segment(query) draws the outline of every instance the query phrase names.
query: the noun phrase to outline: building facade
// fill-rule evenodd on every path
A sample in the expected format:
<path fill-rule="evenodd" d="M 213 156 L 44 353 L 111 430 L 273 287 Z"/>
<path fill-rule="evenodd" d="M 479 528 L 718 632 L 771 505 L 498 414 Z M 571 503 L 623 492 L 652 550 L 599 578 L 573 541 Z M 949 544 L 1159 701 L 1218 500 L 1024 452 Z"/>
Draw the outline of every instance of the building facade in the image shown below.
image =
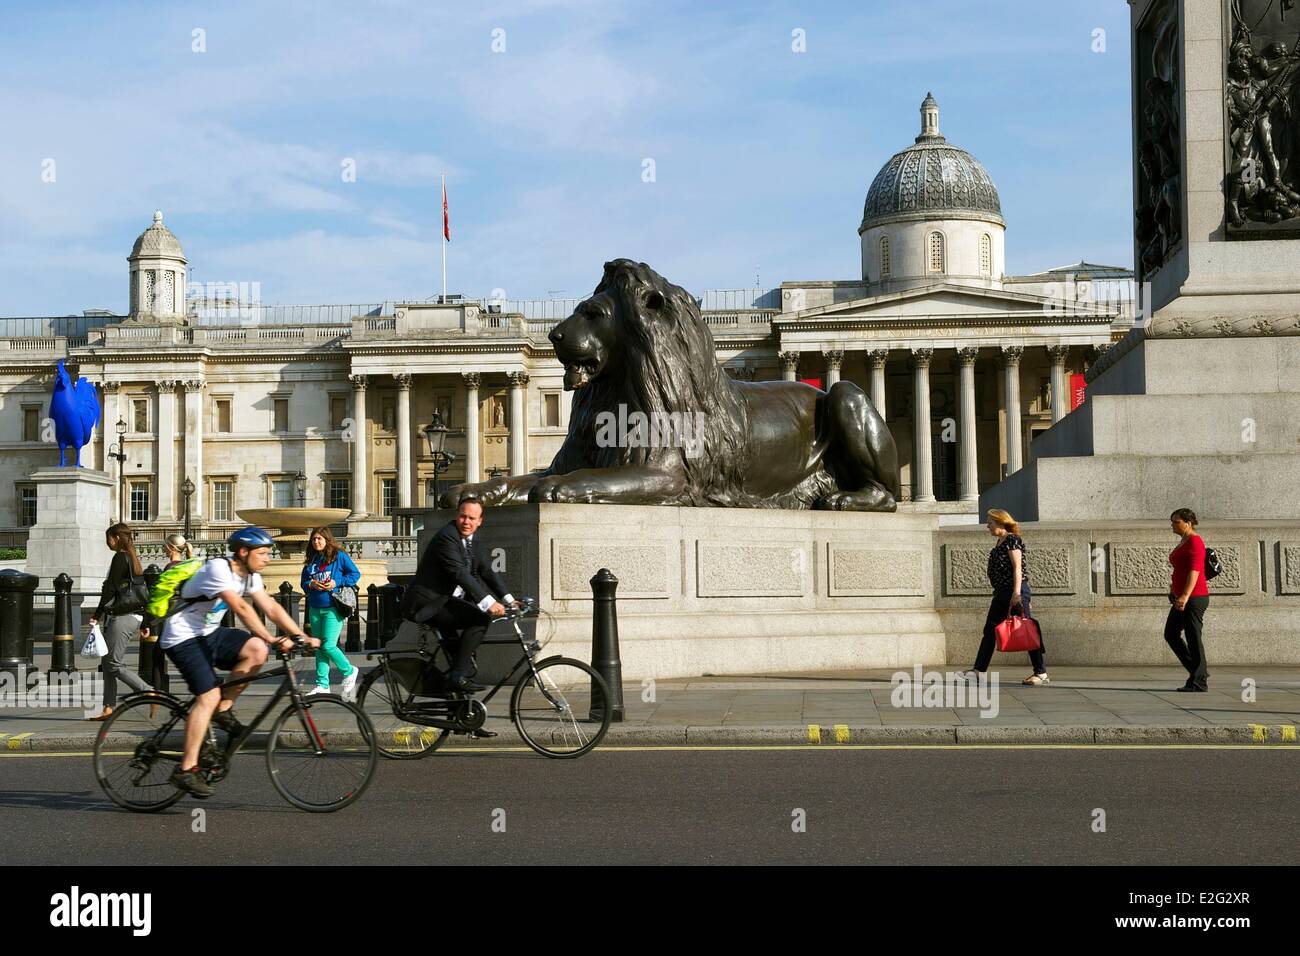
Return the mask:
<path fill-rule="evenodd" d="M 304 504 L 350 509 L 349 534 L 384 534 L 405 511 L 431 505 L 437 476 L 445 484 L 548 465 L 567 432 L 570 400 L 546 335 L 570 311 L 573 301 L 509 302 L 458 299 L 356 306 L 260 306 L 232 295 L 217 299 L 187 296 L 186 259 L 180 242 L 157 212 L 129 255 L 129 313 L 0 319 L 0 440 L 9 499 L 0 498 L 0 525 L 15 542 L 36 519 L 32 471 L 58 461 L 47 409 L 56 360 L 99 384 L 104 415 L 82 462 L 120 479 L 116 513 L 155 536 L 180 526 L 187 509 L 197 537 L 214 538 L 241 524 L 239 509 Z M 845 378 L 865 388 L 897 438 L 903 469 L 903 498 L 916 508 L 974 513 L 980 491 L 1023 466 L 1035 436 L 1072 407 L 1068 382 L 1132 324 L 1131 274 L 1125 269 L 1080 263 L 1034 275 L 1005 275 L 1004 223 L 997 188 L 980 163 L 940 135 L 938 103 L 927 94 L 917 141 L 888 160 L 869 187 L 859 234 L 862 274 L 853 280 L 786 281 L 778 289 L 705 292 L 701 312 L 714 333 L 718 361 L 733 375 L 750 380 L 801 378 L 824 387 Z M 436 412 L 450 428 L 446 446 L 456 459 L 439 477 L 423 431 Z"/>

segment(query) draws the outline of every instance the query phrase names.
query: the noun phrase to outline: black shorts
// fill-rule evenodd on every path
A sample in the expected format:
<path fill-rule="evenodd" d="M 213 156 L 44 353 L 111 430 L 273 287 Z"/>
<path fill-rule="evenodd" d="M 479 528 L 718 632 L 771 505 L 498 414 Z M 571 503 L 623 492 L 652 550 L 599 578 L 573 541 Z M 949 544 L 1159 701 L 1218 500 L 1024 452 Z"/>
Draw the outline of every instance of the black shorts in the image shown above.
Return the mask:
<path fill-rule="evenodd" d="M 166 649 L 165 653 L 178 670 L 193 694 L 200 695 L 220 685 L 222 681 L 215 669 L 230 670 L 236 665 L 244 646 L 253 637 L 249 632 L 234 628 L 220 627 L 209 634 L 187 640 Z"/>

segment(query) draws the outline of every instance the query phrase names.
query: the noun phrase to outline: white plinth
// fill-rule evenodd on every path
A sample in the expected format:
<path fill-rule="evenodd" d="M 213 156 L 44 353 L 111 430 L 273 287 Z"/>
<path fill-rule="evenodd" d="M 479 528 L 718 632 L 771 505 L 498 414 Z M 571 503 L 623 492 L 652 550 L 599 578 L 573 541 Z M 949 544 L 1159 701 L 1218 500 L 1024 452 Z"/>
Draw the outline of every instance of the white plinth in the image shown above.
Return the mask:
<path fill-rule="evenodd" d="M 111 505 L 114 481 L 106 472 L 86 468 L 53 467 L 36 470 L 28 479 L 37 484 L 37 524 L 30 529 L 27 547 L 27 572 L 40 577 L 40 590 L 53 589 L 53 579 L 64 571 L 73 577 L 73 591 L 94 591 L 100 587 L 112 557 L 105 543 L 105 532 L 112 522 Z"/>

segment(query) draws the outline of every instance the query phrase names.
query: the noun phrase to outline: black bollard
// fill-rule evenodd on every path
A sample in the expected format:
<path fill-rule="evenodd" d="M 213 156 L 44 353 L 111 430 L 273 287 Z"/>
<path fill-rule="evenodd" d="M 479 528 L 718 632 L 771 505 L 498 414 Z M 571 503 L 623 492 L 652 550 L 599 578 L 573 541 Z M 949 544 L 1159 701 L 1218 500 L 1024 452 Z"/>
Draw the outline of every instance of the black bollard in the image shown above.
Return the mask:
<path fill-rule="evenodd" d="M 344 650 L 349 653 L 359 652 L 361 648 L 359 607 L 354 607 L 347 620 Z"/>
<path fill-rule="evenodd" d="M 622 691 L 621 664 L 618 637 L 615 594 L 618 580 L 608 569 L 602 567 L 590 581 L 593 593 L 593 633 L 592 666 L 605 680 L 610 691 L 611 722 L 622 722 L 624 718 L 624 707 Z M 593 708 L 591 714 L 593 721 L 603 717 L 598 708 Z"/>
<path fill-rule="evenodd" d="M 299 623 L 299 603 L 302 596 L 294 591 L 291 582 L 283 581 L 280 585 L 274 598 L 294 623 Z"/>
<path fill-rule="evenodd" d="M 386 645 L 391 638 L 395 635 L 400 623 L 400 615 L 399 610 L 404 589 L 401 585 L 390 580 L 390 582 L 378 589 L 379 605 L 379 641 L 381 647 Z"/>
<path fill-rule="evenodd" d="M 140 639 L 140 650 L 136 673 L 150 686 L 154 686 L 156 668 L 158 660 L 157 655 L 161 653 L 158 646 L 159 635 L 151 632 L 147 637 L 142 635 Z M 143 570 L 143 576 L 151 592 L 162 572 L 156 564 L 152 564 Z"/>
<path fill-rule="evenodd" d="M 65 572 L 59 574 L 54 580 L 55 595 L 53 621 L 50 672 L 74 673 L 78 670 L 75 665 L 75 652 L 72 622 L 72 609 L 71 592 L 74 580 Z"/>
<path fill-rule="evenodd" d="M 11 569 L 0 570 L 0 671 L 16 674 L 21 670 L 29 675 L 37 672 L 33 657 L 33 616 L 34 592 L 39 584 L 39 577 Z"/>
<path fill-rule="evenodd" d="M 377 586 L 372 582 L 367 588 L 367 604 L 365 650 L 379 650 L 378 629 L 378 607 Z"/>

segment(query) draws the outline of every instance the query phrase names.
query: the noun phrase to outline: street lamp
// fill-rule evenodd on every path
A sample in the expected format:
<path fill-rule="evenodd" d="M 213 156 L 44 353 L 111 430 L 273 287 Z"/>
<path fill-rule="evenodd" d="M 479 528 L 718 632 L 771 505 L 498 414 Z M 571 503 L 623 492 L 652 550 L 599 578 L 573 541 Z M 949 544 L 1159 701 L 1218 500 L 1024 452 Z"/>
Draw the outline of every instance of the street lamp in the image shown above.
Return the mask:
<path fill-rule="evenodd" d="M 294 477 L 294 485 L 299 505 L 300 508 L 305 507 L 306 477 L 304 473 L 300 470 Z"/>
<path fill-rule="evenodd" d="M 187 542 L 191 539 L 191 507 L 190 500 L 195 490 L 195 486 L 191 479 L 187 476 L 182 483 L 181 490 L 184 497 L 184 525 L 183 534 Z"/>
<path fill-rule="evenodd" d="M 124 419 L 120 418 L 114 427 L 117 435 L 117 442 L 109 446 L 108 456 L 118 461 L 118 522 L 124 521 L 126 511 L 124 499 L 124 466 L 126 459 L 124 448 L 124 437 L 127 431 L 127 425 Z"/>
<path fill-rule="evenodd" d="M 457 457 L 453 454 L 444 450 L 447 434 L 449 429 L 439 413 L 435 410 L 432 420 L 423 430 L 427 440 L 433 465 L 434 475 L 434 506 L 437 507 L 440 496 L 440 475 L 448 470 Z"/>
<path fill-rule="evenodd" d="M 494 480 L 501 478 L 508 472 L 500 466 L 494 465 L 488 470 L 489 477 Z"/>

